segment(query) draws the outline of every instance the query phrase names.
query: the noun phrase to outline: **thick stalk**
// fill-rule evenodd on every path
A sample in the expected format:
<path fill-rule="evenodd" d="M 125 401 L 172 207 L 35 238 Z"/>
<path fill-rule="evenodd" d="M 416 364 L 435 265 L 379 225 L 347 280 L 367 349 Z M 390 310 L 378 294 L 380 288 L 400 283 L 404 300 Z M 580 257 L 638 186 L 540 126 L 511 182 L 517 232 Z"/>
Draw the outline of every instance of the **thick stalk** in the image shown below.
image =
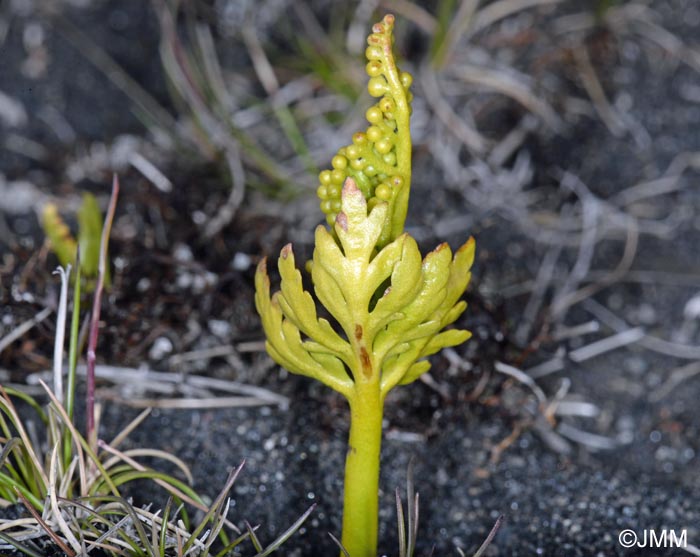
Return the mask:
<path fill-rule="evenodd" d="M 378 505 L 379 477 L 382 427 L 383 399 L 377 382 L 372 382 L 356 385 L 354 395 L 350 399 L 351 423 L 345 473 L 342 544 L 351 557 L 377 557 Z"/>

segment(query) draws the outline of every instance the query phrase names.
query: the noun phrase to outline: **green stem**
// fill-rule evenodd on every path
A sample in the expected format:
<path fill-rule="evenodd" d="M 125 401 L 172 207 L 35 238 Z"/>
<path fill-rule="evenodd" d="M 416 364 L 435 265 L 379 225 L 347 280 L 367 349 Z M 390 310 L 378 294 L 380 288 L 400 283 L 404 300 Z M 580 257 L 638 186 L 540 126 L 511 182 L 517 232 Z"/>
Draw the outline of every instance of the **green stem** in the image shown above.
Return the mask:
<path fill-rule="evenodd" d="M 376 557 L 378 521 L 378 497 L 383 404 L 378 382 L 372 381 L 367 383 L 356 383 L 355 391 L 350 399 L 351 420 L 348 451 L 346 460 L 342 538 L 342 544 L 351 557 Z"/>

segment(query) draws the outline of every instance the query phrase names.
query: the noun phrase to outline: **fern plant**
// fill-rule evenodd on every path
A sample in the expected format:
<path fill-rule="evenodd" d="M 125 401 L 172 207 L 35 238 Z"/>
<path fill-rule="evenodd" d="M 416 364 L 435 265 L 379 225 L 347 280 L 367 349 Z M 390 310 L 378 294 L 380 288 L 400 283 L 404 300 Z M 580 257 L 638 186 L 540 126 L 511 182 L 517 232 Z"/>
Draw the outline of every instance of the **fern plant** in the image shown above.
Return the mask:
<path fill-rule="evenodd" d="M 321 171 L 318 193 L 330 230 L 321 224 L 315 231 L 315 249 L 309 267 L 317 301 L 329 312 L 332 321 L 318 316 L 315 298 L 304 289 L 291 244 L 283 247 L 278 262 L 282 285 L 272 297 L 265 259 L 261 260 L 256 273 L 256 304 L 267 339 L 266 348 L 272 359 L 290 371 L 316 379 L 347 397 L 350 406 L 351 422 L 345 473 L 342 546 L 351 557 L 376 557 L 377 542 L 379 472 L 383 406 L 387 393 L 396 386 L 413 382 L 431 367 L 427 357 L 443 348 L 463 343 L 471 336 L 467 330 L 447 329 L 467 307 L 460 299 L 469 283 L 475 243 L 471 238 L 454 253 L 445 242 L 423 258 L 415 240 L 404 231 L 411 180 L 410 94 L 411 76 L 397 68 L 392 49 L 394 16 L 388 15 L 374 26 L 368 38 L 367 59 L 368 91 L 380 100 L 367 111 L 368 130 L 354 134 L 352 144 L 340 149 L 332 161 L 332 169 Z"/>

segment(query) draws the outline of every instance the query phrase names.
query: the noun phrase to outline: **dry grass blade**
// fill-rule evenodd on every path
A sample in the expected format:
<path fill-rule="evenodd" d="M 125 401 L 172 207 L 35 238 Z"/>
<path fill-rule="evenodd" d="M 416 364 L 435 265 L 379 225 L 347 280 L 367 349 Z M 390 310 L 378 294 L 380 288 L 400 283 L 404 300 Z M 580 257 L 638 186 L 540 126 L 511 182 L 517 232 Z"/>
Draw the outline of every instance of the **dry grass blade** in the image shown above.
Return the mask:
<path fill-rule="evenodd" d="M 619 262 L 616 267 L 591 283 L 577 290 L 563 296 L 556 300 L 556 310 L 561 311 L 590 297 L 596 293 L 621 280 L 627 273 L 631 267 L 637 253 L 639 242 L 639 228 L 637 222 L 633 219 L 627 219 L 627 235 L 623 254 Z M 591 277 L 591 273 L 587 271 L 586 276 Z"/>
<path fill-rule="evenodd" d="M 53 393 L 44 382 L 40 380 L 39 382 L 53 403 L 55 409 L 59 414 L 65 427 L 69 429 L 75 447 L 79 470 L 81 494 L 86 495 L 89 490 L 89 483 L 85 457 L 83 451 L 85 451 L 94 465 L 99 471 L 103 479 L 108 486 L 113 494 L 119 495 L 119 491 L 112 481 L 110 477 L 102 466 L 100 460 L 84 438 L 79 433 L 68 416 L 65 410 L 58 402 Z"/>
<path fill-rule="evenodd" d="M 52 310 L 51 308 L 44 308 L 32 318 L 22 323 L 8 334 L 0 339 L 0 353 L 16 340 L 20 338 L 35 326 L 43 321 L 51 314 Z"/>
<path fill-rule="evenodd" d="M 150 415 L 152 409 L 145 409 L 114 437 L 109 444 L 116 449 L 130 434 L 132 432 Z"/>
<path fill-rule="evenodd" d="M 445 65 L 450 62 L 456 45 L 459 40 L 467 31 L 473 22 L 473 16 L 479 4 L 480 0 L 461 0 L 459 7 L 451 19 L 452 21 L 436 51 L 433 57 L 433 67 L 438 70 L 444 69 Z"/>
<path fill-rule="evenodd" d="M 590 450 L 596 451 L 599 450 L 606 451 L 618 448 L 619 444 L 615 439 L 608 437 L 581 430 L 567 423 L 561 422 L 557 428 L 557 433 L 575 442 L 585 446 Z"/>
<path fill-rule="evenodd" d="M 101 390 L 102 397 L 133 408 L 145 408 L 150 409 L 154 408 L 171 409 L 202 409 L 256 407 L 269 404 L 267 400 L 251 397 L 223 397 L 201 398 L 147 398 L 131 399 L 125 398 L 113 393 Z"/>
<path fill-rule="evenodd" d="M 38 548 L 34 549 L 26 546 L 3 532 L 0 532 L 0 539 L 12 547 L 19 552 L 29 556 L 30 557 L 45 557 L 45 554 Z"/>
<path fill-rule="evenodd" d="M 71 548 L 67 546 L 63 540 L 55 533 L 36 511 L 26 498 L 23 497 L 21 493 L 17 490 L 17 494 L 18 498 L 32 516 L 36 522 L 57 545 L 65 552 L 68 557 L 74 557 L 75 553 Z"/>
<path fill-rule="evenodd" d="M 112 525 L 108 530 L 103 533 L 95 540 L 90 543 L 87 548 L 87 554 L 95 548 L 110 549 L 115 550 L 121 547 L 127 549 L 133 547 L 129 543 L 115 538 L 115 534 L 119 533 L 128 524 L 131 519 L 128 515 Z"/>
<path fill-rule="evenodd" d="M 179 529 L 175 525 L 162 521 L 158 516 L 143 509 L 137 509 L 127 501 L 120 497 L 108 496 L 93 496 L 80 499 L 81 501 L 90 502 L 90 507 L 78 501 L 61 500 L 64 505 L 74 507 L 92 518 L 94 522 L 100 524 L 100 529 L 92 527 L 89 533 L 96 538 L 85 548 L 88 555 L 92 549 L 98 547 L 112 551 L 121 555 L 120 548 L 131 550 L 127 555 L 142 554 L 144 549 L 148 550 L 152 549 L 140 522 L 149 523 L 164 530 L 171 529 L 177 534 L 187 535 L 187 531 Z M 140 527 L 141 531 L 136 534 L 144 547 L 138 548 L 132 533 L 132 523 L 134 529 Z M 106 517 L 114 513 L 125 515 L 114 524 Z"/>
<path fill-rule="evenodd" d="M 154 549 L 150 544 L 143 522 L 148 522 L 155 518 L 153 515 L 148 515 L 144 521 L 140 520 L 142 515 L 147 512 L 136 508 L 123 498 L 114 496 L 83 497 L 83 501 L 108 503 L 99 508 L 99 512 L 77 502 L 66 501 L 66 504 L 82 509 L 99 522 L 110 527 L 105 533 L 102 528 L 93 532 L 99 535 L 91 544 L 91 546 L 105 548 L 116 546 L 131 550 L 127 555 L 142 555 L 146 553 L 153 557 L 157 557 Z M 113 525 L 101 515 L 117 510 L 123 512 L 124 516 Z M 133 530 L 137 531 L 134 538 Z"/>
<path fill-rule="evenodd" d="M 413 22 L 419 28 L 429 35 L 433 35 L 437 29 L 438 24 L 435 18 L 426 10 L 418 4 L 405 0 L 381 0 L 380 5 L 386 10 L 395 13 Z"/>
<path fill-rule="evenodd" d="M 610 103 L 600 82 L 590 59 L 586 45 L 585 44 L 571 50 L 579 69 L 582 83 L 593 104 L 601 120 L 606 126 L 612 135 L 616 137 L 622 137 L 627 129 L 624 121 Z"/>
<path fill-rule="evenodd" d="M 74 482 L 74 477 L 76 469 L 78 465 L 78 461 L 77 457 L 74 457 L 66 468 L 62 475 L 61 483 L 58 489 L 58 494 L 67 494 L 71 493 L 71 488 Z M 63 465 L 63 463 L 59 461 L 59 466 Z"/>
<path fill-rule="evenodd" d="M 508 71 L 467 64 L 460 64 L 451 68 L 450 73 L 463 82 L 483 87 L 500 93 L 513 99 L 538 116 L 553 130 L 559 132 L 564 128 L 564 123 L 554 109 L 526 83 L 527 78 L 510 68 Z"/>
<path fill-rule="evenodd" d="M 206 535 L 202 537 L 202 541 L 204 544 L 204 554 L 208 553 L 215 540 L 216 540 L 223 528 L 231 505 L 231 499 L 227 498 L 224 506 L 219 510 L 218 515 L 214 521 L 214 525 Z"/>
<path fill-rule="evenodd" d="M 0 454 L 0 467 L 1 469 L 10 453 L 17 445 L 21 444 L 20 439 L 16 438 L 9 438 L 5 443 Z"/>
<path fill-rule="evenodd" d="M 399 551 L 399 557 L 406 557 L 406 531 L 405 529 L 403 507 L 399 488 L 397 486 L 395 493 L 397 516 L 398 535 Z"/>
<path fill-rule="evenodd" d="M 268 59 L 265 53 L 262 45 L 252 25 L 246 25 L 241 29 L 242 37 L 247 49 L 256 74 L 266 93 L 270 96 L 277 92 L 279 88 L 279 84 L 273 68 Z"/>
<path fill-rule="evenodd" d="M 109 380 L 116 385 L 133 385 L 137 383 L 145 392 L 152 391 L 163 394 L 169 394 L 210 391 L 239 394 L 244 396 L 179 399 L 127 399 L 107 390 L 102 391 L 103 396 L 134 407 L 154 405 L 164 407 L 186 407 L 195 408 L 213 406 L 226 407 L 262 405 L 275 405 L 287 410 L 289 403 L 289 398 L 264 388 L 233 381 L 187 374 L 140 369 L 102 365 L 95 367 L 96 378 Z M 121 439 L 124 434 L 128 434 L 145 416 L 141 414 L 116 437 Z M 34 382 L 47 375 L 42 373 L 29 376 L 28 382 Z M 81 366 L 77 371 L 85 376 L 85 367 Z"/>
<path fill-rule="evenodd" d="M 500 527 L 502 523 L 505 518 L 505 516 L 501 514 L 497 519 L 494 525 L 485 540 L 474 555 L 473 557 L 481 557 L 484 553 L 493 540 Z"/>
<path fill-rule="evenodd" d="M 686 552 L 697 557 L 700 557 L 700 548 L 696 546 L 691 544 L 688 544 L 682 549 Z"/>
<path fill-rule="evenodd" d="M 558 4 L 564 2 L 564 0 L 497 0 L 485 6 L 476 13 L 474 20 L 470 28 L 471 33 L 474 34 L 493 25 L 495 23 L 520 11 L 539 6 Z"/>
<path fill-rule="evenodd" d="M 700 347 L 692 345 L 682 344 L 665 340 L 655 336 L 645 334 L 637 341 L 639 345 L 649 350 L 665 355 L 683 359 L 696 360 L 700 360 Z M 619 333 L 621 333 L 630 329 L 628 324 L 608 309 L 597 302 L 593 298 L 589 298 L 583 301 L 584 308 L 600 321 Z"/>
<path fill-rule="evenodd" d="M 134 152 L 129 155 L 129 163 L 137 170 L 158 189 L 164 193 L 168 193 L 172 192 L 173 186 L 172 182 L 162 173 L 158 167 L 144 156 L 142 154 Z"/>
<path fill-rule="evenodd" d="M 661 177 L 647 181 L 642 182 L 627 188 L 615 195 L 609 201 L 616 206 L 623 207 L 628 206 L 640 201 L 661 195 L 678 191 L 681 187 L 680 177 L 689 169 L 700 170 L 700 151 L 684 151 L 674 157 Z"/>
<path fill-rule="evenodd" d="M 650 7 L 634 2 L 611 9 L 607 21 L 611 23 L 620 34 L 625 33 L 629 27 L 640 36 L 655 44 L 696 71 L 700 73 L 700 51 L 686 44 L 677 36 L 655 22 L 659 18 L 659 14 Z"/>
<path fill-rule="evenodd" d="M 158 458 L 172 463 L 184 474 L 188 483 L 193 484 L 193 479 L 189 467 L 179 458 L 165 451 L 156 449 L 131 449 L 123 452 L 123 454 L 132 457 L 142 457 L 142 456 Z M 120 456 L 116 456 L 109 460 L 105 461 L 104 468 L 108 470 L 117 463 L 122 460 Z"/>
<path fill-rule="evenodd" d="M 255 533 L 255 529 L 252 527 L 248 521 L 244 521 L 246 529 L 252 544 L 257 552 L 256 557 L 263 551 L 262 545 L 260 541 L 257 537 Z"/>
<path fill-rule="evenodd" d="M 564 246 L 558 245 L 550 247 L 543 259 L 536 276 L 530 296 L 521 317 L 520 323 L 517 327 L 515 337 L 516 341 L 522 345 L 527 344 L 532 326 L 535 322 L 541 308 L 544 302 L 547 290 L 553 280 L 557 262 Z"/>
<path fill-rule="evenodd" d="M 229 149 L 226 155 L 226 160 L 228 165 L 232 183 L 230 193 L 228 199 L 220 208 L 217 213 L 206 225 L 204 231 L 205 238 L 214 238 L 227 225 L 232 221 L 244 197 L 246 180 L 244 167 L 240 155 L 238 148 L 234 149 Z"/>
<path fill-rule="evenodd" d="M 56 486 L 59 464 L 59 452 L 62 445 L 58 441 L 53 448 L 50 459 L 49 480 L 49 486 L 48 490 L 51 508 L 54 520 L 56 520 L 63 535 L 74 550 L 76 554 L 82 554 L 83 548 L 81 544 L 75 536 L 68 524 L 65 520 L 58 504 Z"/>
<path fill-rule="evenodd" d="M 128 548 L 132 546 L 120 540 L 111 539 L 109 544 L 102 543 L 106 540 L 111 538 L 113 534 L 119 530 L 131 518 L 127 515 L 114 524 L 106 518 L 106 507 L 94 509 L 76 500 L 71 500 L 63 498 L 57 498 L 64 508 L 69 507 L 73 507 L 92 519 L 92 522 L 81 522 L 81 534 L 86 537 L 94 536 L 96 539 L 89 544 L 85 549 L 84 553 L 88 555 L 96 546 L 114 551 L 118 550 L 118 546 Z M 98 499 L 97 498 L 82 498 L 83 501 L 93 501 Z M 103 529 L 94 528 L 96 523 L 100 525 Z M 105 516 L 101 515 L 99 511 L 105 512 Z M 103 528 L 107 528 L 106 532 Z"/>
<path fill-rule="evenodd" d="M 591 193 L 587 186 L 576 176 L 566 171 L 563 176 L 560 183 L 562 188 L 574 192 L 580 200 L 581 210 L 581 222 L 582 230 L 577 257 L 573 267 L 566 278 L 556 291 L 550 312 L 553 319 L 561 322 L 565 316 L 565 311 L 569 306 L 562 302 L 573 292 L 584 279 L 590 269 L 599 235 L 600 229 L 602 223 L 603 203 Z"/>
<path fill-rule="evenodd" d="M 328 534 L 329 536 L 341 551 L 344 557 L 350 557 L 349 553 L 347 551 L 343 546 L 341 542 L 331 533 L 329 532 Z"/>
<path fill-rule="evenodd" d="M 419 515 L 419 497 L 415 490 L 413 476 L 413 459 L 411 459 L 408 466 L 406 483 L 407 501 L 406 515 L 404 515 L 403 507 L 399 488 L 397 488 L 395 493 L 397 514 L 399 550 L 399 557 L 412 557 L 416 547 Z"/>
<path fill-rule="evenodd" d="M 238 467 L 232 470 L 224 486 L 218 496 L 209 509 L 205 509 L 206 513 L 204 517 L 184 546 L 183 551 L 185 554 L 198 535 L 203 531 L 206 526 L 216 515 L 220 515 L 224 506 L 224 502 L 228 494 L 245 464 L 244 460 Z M 235 532 L 240 533 L 239 529 L 232 525 Z M 221 518 L 225 521 L 226 517 L 224 513 Z"/>
<path fill-rule="evenodd" d="M 450 104 L 441 93 L 435 72 L 426 65 L 420 71 L 420 78 L 422 86 L 425 92 L 425 97 L 427 101 L 431 106 L 435 114 L 445 127 L 471 151 L 476 154 L 481 154 L 485 152 L 487 145 L 487 140 L 475 129 L 456 114 Z"/>
<path fill-rule="evenodd" d="M 56 324 L 56 335 L 54 340 L 53 373 L 54 380 L 53 384 L 55 393 L 59 402 L 63 403 L 64 396 L 63 379 L 63 368 L 62 370 L 67 309 L 68 288 L 71 266 L 67 265 L 65 269 L 59 267 L 53 272 L 60 275 L 61 284 Z"/>
<path fill-rule="evenodd" d="M 13 531 L 18 528 L 26 528 L 28 529 L 20 533 L 22 535 L 30 535 L 37 532 L 37 528 L 28 528 L 30 526 L 36 527 L 36 523 L 33 517 L 27 517 L 10 520 L 11 519 L 0 519 L 0 532 Z"/>
<path fill-rule="evenodd" d="M 413 478 L 413 460 L 411 460 L 408 467 L 406 484 L 407 492 L 407 533 L 408 535 L 406 553 L 407 551 L 407 557 L 412 557 L 415 550 L 417 538 L 419 511 L 419 496 L 415 491 L 415 486 Z"/>
<path fill-rule="evenodd" d="M 232 174 L 233 187 L 228 201 L 211 225 L 210 232 L 223 223 L 233 212 L 241 195 L 240 185 L 245 183 L 236 160 L 242 158 L 249 165 L 282 187 L 290 187 L 289 173 L 275 159 L 260 148 L 253 137 L 235 125 L 230 118 L 230 102 L 227 96 L 221 105 L 221 92 L 217 93 L 219 77 L 215 77 L 213 83 L 208 82 L 210 72 L 218 73 L 218 62 L 204 63 L 203 71 L 194 56 L 183 44 L 178 35 L 176 21 L 178 7 L 172 7 L 163 0 L 154 0 L 154 5 L 160 22 L 161 36 L 160 54 L 163 67 L 177 99 L 185 108 L 191 121 L 190 133 L 184 139 L 190 144 L 194 143 L 201 154 L 210 160 L 218 159 L 220 152 L 224 154 Z M 199 32 L 200 57 L 215 56 Z M 208 98 L 206 92 L 213 87 L 214 98 Z"/>
<path fill-rule="evenodd" d="M 677 368 L 672 371 L 669 378 L 662 385 L 649 395 L 649 400 L 652 402 L 657 402 L 667 396 L 680 384 L 700 374 L 700 361 L 696 361 Z"/>
<path fill-rule="evenodd" d="M 500 362 L 494 362 L 494 369 L 500 373 L 510 376 L 529 388 L 536 397 L 542 408 L 547 404 L 547 398 L 544 392 L 537 384 L 530 375 L 513 366 Z"/>
<path fill-rule="evenodd" d="M 176 123 L 170 114 L 135 80 L 124 71 L 119 64 L 68 19 L 58 16 L 55 20 L 60 33 L 84 56 L 115 85 L 131 99 L 148 119 L 163 130 L 172 130 L 176 129 Z"/>
<path fill-rule="evenodd" d="M 569 354 L 569 358 L 574 362 L 579 363 L 625 346 L 639 342 L 645 335 L 644 330 L 640 327 L 636 327 L 614 334 L 572 351 Z"/>
<path fill-rule="evenodd" d="M 229 110 L 233 109 L 235 105 L 235 101 L 227 89 L 224 76 L 216 50 L 214 38 L 210 28 L 206 25 L 196 23 L 195 28 L 196 43 L 199 49 L 199 56 L 204 77 L 209 88 L 219 104 Z"/>
<path fill-rule="evenodd" d="M 137 472 L 146 472 L 152 474 L 154 483 L 162 487 L 172 494 L 191 505 L 205 512 L 210 511 L 207 507 L 170 483 L 161 478 L 161 474 L 151 471 L 146 467 L 134 460 L 124 453 L 113 448 L 103 441 L 99 441 L 98 446 L 107 452 L 112 454 L 118 457 Z"/>
<path fill-rule="evenodd" d="M 248 51 L 255 72 L 266 93 L 272 100 L 271 107 L 285 136 L 310 173 L 317 173 L 318 169 L 309 154 L 308 148 L 294 116 L 283 96 L 278 95 L 280 88 L 278 80 L 253 25 L 244 25 L 241 31 L 243 41 Z"/>

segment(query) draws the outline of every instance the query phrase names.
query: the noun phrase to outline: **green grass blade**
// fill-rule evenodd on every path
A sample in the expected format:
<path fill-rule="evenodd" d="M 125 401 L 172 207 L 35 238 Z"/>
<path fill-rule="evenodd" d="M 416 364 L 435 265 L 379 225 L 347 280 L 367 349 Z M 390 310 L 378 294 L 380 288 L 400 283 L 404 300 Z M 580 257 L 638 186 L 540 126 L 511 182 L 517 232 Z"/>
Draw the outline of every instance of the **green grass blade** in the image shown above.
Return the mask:
<path fill-rule="evenodd" d="M 405 529 L 403 508 L 399 488 L 396 488 L 395 496 L 396 500 L 398 531 L 399 557 L 406 557 L 406 531 Z"/>
<path fill-rule="evenodd" d="M 159 542 L 159 551 L 160 557 L 165 557 L 166 546 L 167 536 L 167 527 L 173 502 L 173 496 L 169 497 L 164 510 L 162 518 L 162 526 L 160 531 Z"/>
<path fill-rule="evenodd" d="M 35 494 L 25 485 L 21 482 L 2 473 L 0 473 L 0 485 L 6 493 L 12 494 L 12 496 L 8 498 L 8 500 L 17 501 L 16 491 L 19 491 L 26 500 L 36 509 L 41 512 L 43 512 L 43 497 L 40 498 Z"/>
<path fill-rule="evenodd" d="M 231 472 L 223 488 L 220 492 L 217 498 L 208 510 L 206 514 L 191 536 L 188 540 L 183 549 L 183 554 L 187 553 L 187 552 L 198 535 L 202 532 L 209 521 L 213 519 L 216 514 L 220 513 L 226 497 L 244 466 L 244 462 Z"/>
<path fill-rule="evenodd" d="M 46 413 L 39 403 L 31 396 L 23 392 L 18 390 L 11 387 L 3 387 L 5 392 L 10 396 L 17 398 L 28 404 L 39 416 L 42 421 L 42 423 L 47 424 L 48 422 L 48 417 Z"/>
<path fill-rule="evenodd" d="M 281 547 L 301 526 L 315 509 L 316 503 L 307 509 L 285 532 L 284 532 L 264 550 L 256 555 L 255 557 L 266 557 Z"/>
<path fill-rule="evenodd" d="M 245 526 L 250 538 L 251 542 L 258 553 L 257 553 L 255 557 L 258 557 L 263 550 L 262 545 L 256 535 L 253 527 L 245 520 Z"/>
<path fill-rule="evenodd" d="M 226 545 L 222 550 L 217 553 L 215 557 L 223 557 L 227 556 L 230 552 L 244 541 L 249 537 L 249 533 L 246 532 L 241 535 Z"/>

